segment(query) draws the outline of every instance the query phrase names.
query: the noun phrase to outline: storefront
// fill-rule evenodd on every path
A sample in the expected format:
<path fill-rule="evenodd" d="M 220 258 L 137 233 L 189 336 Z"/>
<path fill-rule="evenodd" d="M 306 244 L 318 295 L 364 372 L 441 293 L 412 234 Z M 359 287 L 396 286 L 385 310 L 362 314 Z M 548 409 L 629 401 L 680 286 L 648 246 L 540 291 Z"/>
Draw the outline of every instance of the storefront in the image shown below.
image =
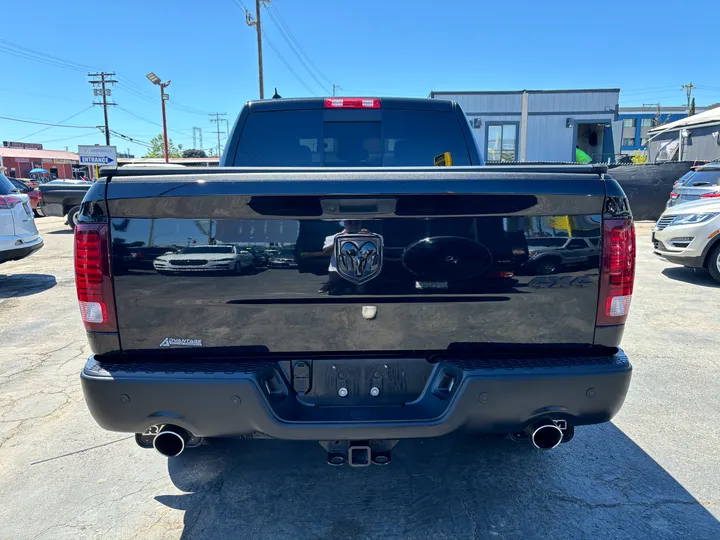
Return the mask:
<path fill-rule="evenodd" d="M 70 152 L 54 150 L 44 150 L 0 147 L 0 166 L 6 167 L 6 176 L 17 178 L 29 178 L 31 170 L 40 168 L 48 171 L 46 176 L 63 179 L 73 178 L 73 166 L 78 166 L 79 158 L 77 154 Z"/>

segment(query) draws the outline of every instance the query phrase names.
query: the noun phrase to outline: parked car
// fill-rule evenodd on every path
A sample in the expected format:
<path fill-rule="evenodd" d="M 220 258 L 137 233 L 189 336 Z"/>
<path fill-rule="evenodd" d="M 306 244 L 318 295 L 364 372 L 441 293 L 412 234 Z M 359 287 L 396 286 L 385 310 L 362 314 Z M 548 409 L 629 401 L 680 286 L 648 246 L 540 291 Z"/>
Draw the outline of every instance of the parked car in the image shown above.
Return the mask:
<path fill-rule="evenodd" d="M 26 194 L 29 198 L 30 204 L 34 214 L 36 217 L 44 216 L 42 209 L 38 209 L 39 202 L 41 199 L 40 191 L 36 188 L 32 188 L 22 181 L 12 178 L 8 178 L 8 181 L 21 193 Z"/>
<path fill-rule="evenodd" d="M 720 162 L 712 162 L 707 164 L 695 167 L 678 180 L 673 187 L 669 200 L 667 201 L 666 208 L 670 208 L 679 204 L 705 199 L 720 198 Z"/>
<path fill-rule="evenodd" d="M 46 183 L 39 186 L 40 196 L 40 200 L 38 205 L 39 211 L 45 215 L 52 216 L 66 217 L 66 224 L 74 229 L 76 225 L 76 218 L 80 209 L 80 205 L 85 195 L 93 184 L 86 181 L 78 180 L 55 180 Z"/>
<path fill-rule="evenodd" d="M 192 272 L 233 272 L 239 274 L 253 266 L 253 257 L 248 251 L 233 245 L 215 244 L 217 245 L 195 245 L 184 248 L 177 252 L 167 253 L 156 258 L 153 263 L 154 269 L 161 273 L 175 272 L 179 273 Z"/>
<path fill-rule="evenodd" d="M 268 253 L 268 267 L 273 268 L 297 268 L 298 265 L 293 252 L 288 250 L 274 250 Z"/>
<path fill-rule="evenodd" d="M 711 199 L 687 203 L 667 209 L 657 222 L 652 232 L 652 238 L 654 253 L 672 263 L 678 264 L 691 268 L 706 268 L 715 280 L 720 282 L 720 198 L 709 198 Z"/>
<path fill-rule="evenodd" d="M 552 274 L 585 263 L 595 263 L 601 252 L 600 243 L 601 237 L 588 238 L 582 237 L 573 238 L 553 237 L 532 237 L 527 240 L 529 258 L 525 266 L 533 268 L 536 273 L 541 275 Z"/>
<path fill-rule="evenodd" d="M 269 259 L 268 255 L 262 248 L 255 246 L 248 246 L 244 248 L 253 255 L 253 263 L 256 268 L 263 268 L 268 267 Z"/>
<path fill-rule="evenodd" d="M 632 367 L 620 344 L 632 296 L 635 271 L 635 234 L 627 197 L 604 166 L 485 166 L 466 117 L 456 103 L 435 99 L 335 98 L 260 100 L 245 105 L 230 135 L 220 166 L 167 170 L 103 169 L 106 176 L 87 192 L 75 233 L 76 281 L 82 317 L 93 352 L 81 373 L 84 396 L 93 417 L 106 430 L 135 433 L 137 443 L 172 458 L 206 437 L 242 437 L 320 441 L 329 464 L 360 467 L 390 463 L 392 447 L 401 439 L 436 437 L 455 431 L 500 434 L 548 450 L 572 439 L 575 427 L 609 421 L 621 409 L 630 383 Z M 188 280 L 176 275 L 113 276 L 108 263 L 124 245 L 152 237 L 156 218 L 163 221 L 163 243 L 182 247 L 199 220 L 213 218 L 213 229 L 228 245 L 248 241 L 269 246 L 284 245 L 270 259 L 314 258 L 330 283 L 342 283 L 342 296 L 330 293 L 319 278 L 298 269 L 240 277 Z M 497 282 L 525 262 L 529 238 L 539 215 L 559 220 L 570 215 L 568 223 L 589 238 L 601 237 L 600 255 L 583 271 Z M 168 269 L 171 260 L 202 259 L 205 253 L 163 256 Z M 451 158 L 455 166 L 433 166 L 436 160 Z"/>
<path fill-rule="evenodd" d="M 0 263 L 25 258 L 41 248 L 43 244 L 43 239 L 39 234 L 36 227 L 28 195 L 19 192 L 15 185 L 0 172 Z"/>

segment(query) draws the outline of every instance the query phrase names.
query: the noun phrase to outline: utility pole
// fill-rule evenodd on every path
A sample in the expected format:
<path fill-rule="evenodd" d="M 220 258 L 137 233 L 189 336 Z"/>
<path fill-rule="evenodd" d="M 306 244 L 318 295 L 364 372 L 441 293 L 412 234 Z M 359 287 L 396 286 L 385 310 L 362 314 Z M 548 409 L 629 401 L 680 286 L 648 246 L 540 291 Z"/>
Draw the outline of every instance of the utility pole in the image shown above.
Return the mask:
<path fill-rule="evenodd" d="M 220 129 L 220 122 L 226 120 L 219 118 L 224 115 L 225 117 L 226 113 L 221 113 L 217 112 L 209 115 L 211 117 L 211 123 L 217 124 L 217 129 L 215 132 L 217 135 L 218 157 L 222 156 L 221 155 L 221 143 L 220 136 L 222 132 Z M 216 118 L 212 118 L 213 116 Z"/>
<path fill-rule="evenodd" d="M 692 92 L 695 87 L 695 85 L 691 82 L 689 83 L 681 86 L 681 90 L 685 90 L 687 97 L 687 110 L 689 116 L 690 110 L 691 100 L 692 96 Z"/>
<path fill-rule="evenodd" d="M 255 0 L 256 8 L 256 12 L 254 18 L 246 8 L 246 24 L 249 26 L 255 26 L 257 35 L 258 63 L 258 68 L 259 90 L 260 99 L 264 99 L 264 81 L 263 64 L 262 41 L 261 12 L 261 4 L 269 4 L 270 0 Z"/>
<path fill-rule="evenodd" d="M 339 85 L 333 84 L 332 85 L 333 93 L 333 97 L 337 96 L 336 95 L 336 89 L 338 90 L 342 90 L 342 89 Z"/>
<path fill-rule="evenodd" d="M 118 81 L 113 79 L 108 79 L 108 77 L 112 77 L 116 74 L 113 72 L 102 72 L 98 73 L 88 73 L 88 77 L 92 78 L 88 83 L 93 84 L 93 92 L 94 96 L 102 96 L 102 103 L 93 102 L 93 105 L 98 106 L 102 106 L 104 111 L 104 128 L 106 143 L 106 145 L 110 146 L 110 132 L 108 122 L 108 106 L 116 106 L 116 103 L 108 103 L 107 98 L 112 92 L 110 88 L 106 88 L 106 84 L 114 84 Z"/>

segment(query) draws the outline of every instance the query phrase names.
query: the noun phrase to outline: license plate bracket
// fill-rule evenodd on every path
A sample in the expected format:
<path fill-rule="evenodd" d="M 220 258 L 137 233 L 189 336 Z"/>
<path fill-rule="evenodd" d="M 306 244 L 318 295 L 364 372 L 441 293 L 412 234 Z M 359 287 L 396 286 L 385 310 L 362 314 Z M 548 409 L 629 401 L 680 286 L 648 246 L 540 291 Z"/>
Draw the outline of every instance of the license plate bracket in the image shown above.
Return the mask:
<path fill-rule="evenodd" d="M 297 394 L 297 400 L 309 405 L 316 406 L 400 405 L 416 400 L 422 393 L 435 367 L 424 358 L 398 359 L 387 359 L 368 358 L 363 359 L 321 360 L 305 360 L 293 362 L 292 371 L 293 386 Z"/>

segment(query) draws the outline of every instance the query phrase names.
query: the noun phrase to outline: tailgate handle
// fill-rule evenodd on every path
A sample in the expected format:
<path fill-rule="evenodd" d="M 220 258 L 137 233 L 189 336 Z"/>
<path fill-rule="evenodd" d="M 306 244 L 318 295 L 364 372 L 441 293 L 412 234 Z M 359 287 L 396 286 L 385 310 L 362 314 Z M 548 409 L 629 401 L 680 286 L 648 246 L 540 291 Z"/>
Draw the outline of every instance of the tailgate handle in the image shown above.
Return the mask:
<path fill-rule="evenodd" d="M 331 215 L 346 215 L 351 214 L 363 215 L 394 214 L 397 201 L 395 198 L 354 198 L 352 199 L 322 199 L 321 204 L 324 214 Z"/>

